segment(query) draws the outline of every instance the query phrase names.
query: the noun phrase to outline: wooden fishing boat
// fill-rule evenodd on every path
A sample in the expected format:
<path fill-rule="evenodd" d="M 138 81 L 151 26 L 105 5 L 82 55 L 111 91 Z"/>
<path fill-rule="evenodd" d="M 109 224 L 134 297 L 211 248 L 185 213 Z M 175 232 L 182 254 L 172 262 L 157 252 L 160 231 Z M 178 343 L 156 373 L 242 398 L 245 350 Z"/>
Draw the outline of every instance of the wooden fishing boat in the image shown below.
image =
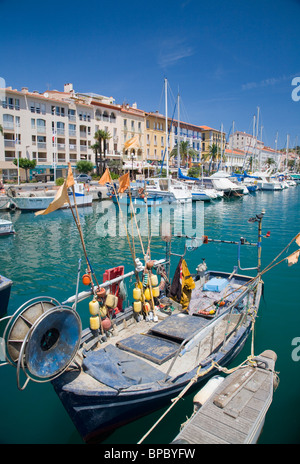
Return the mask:
<path fill-rule="evenodd" d="M 252 318 L 256 316 L 260 299 L 262 284 L 259 280 L 253 282 L 253 278 L 237 275 L 230 281 L 230 273 L 206 272 L 205 279 L 207 284 L 218 281 L 225 286 L 221 291 L 206 292 L 203 288 L 203 282 L 195 276 L 195 285 L 188 315 L 175 308 L 170 316 L 163 312 L 157 311 L 158 322 L 144 320 L 138 321 L 132 309 L 128 308 L 112 319 L 114 326 L 112 336 L 98 346 L 98 338 L 90 328 L 83 331 L 80 347 L 75 360 L 67 371 L 52 381 L 54 388 L 78 430 L 85 441 L 90 441 L 146 414 L 166 404 L 183 389 L 196 373 L 200 364 L 202 371 L 199 382 L 214 373 L 213 362 L 224 365 L 233 360 L 243 347 L 251 328 Z M 214 301 L 233 291 L 224 305 L 214 312 Z M 213 314 L 201 315 L 198 311 L 208 306 Z"/>

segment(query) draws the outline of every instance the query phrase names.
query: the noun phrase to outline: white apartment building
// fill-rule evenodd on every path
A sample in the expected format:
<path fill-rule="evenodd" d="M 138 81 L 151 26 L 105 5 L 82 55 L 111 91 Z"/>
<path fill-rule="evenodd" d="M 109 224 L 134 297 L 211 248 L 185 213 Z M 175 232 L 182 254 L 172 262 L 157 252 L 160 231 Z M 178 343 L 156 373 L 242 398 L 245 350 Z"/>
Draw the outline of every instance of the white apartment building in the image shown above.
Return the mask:
<path fill-rule="evenodd" d="M 244 150 L 246 152 L 250 152 L 252 153 L 255 149 L 258 150 L 262 149 L 264 146 L 263 142 L 259 140 L 254 136 L 241 131 L 235 131 L 233 135 L 232 133 L 229 138 L 229 148 Z"/>
<path fill-rule="evenodd" d="M 243 166 L 245 167 L 247 161 L 248 165 L 251 157 L 251 164 L 255 170 L 260 170 L 267 166 L 270 159 L 274 159 L 274 165 L 278 166 L 280 161 L 281 153 L 269 147 L 266 147 L 262 141 L 258 140 L 252 135 L 240 131 L 236 131 L 233 135 L 230 135 L 229 140 L 228 148 L 227 152 L 238 150 L 244 151 L 244 156 L 246 157 L 246 161 Z M 233 160 L 237 162 L 237 159 Z"/>
<path fill-rule="evenodd" d="M 106 130 L 111 136 L 106 145 L 106 154 L 108 159 L 122 159 L 122 146 L 121 131 L 123 127 L 123 114 L 119 105 L 114 105 L 114 99 L 92 94 L 75 94 L 72 84 L 66 84 L 63 92 L 49 90 L 43 93 L 29 92 L 27 87 L 20 91 L 10 88 L 2 89 L 0 105 L 0 123 L 3 128 L 3 136 L 0 136 L 0 167 L 4 179 L 17 178 L 17 169 L 12 161 L 19 157 L 36 160 L 37 164 L 36 169 L 30 174 L 49 174 L 55 177 L 65 176 L 68 162 L 75 168 L 77 161 L 86 160 L 94 162 L 95 157 L 92 146 L 95 142 L 94 134 L 99 129 Z"/>

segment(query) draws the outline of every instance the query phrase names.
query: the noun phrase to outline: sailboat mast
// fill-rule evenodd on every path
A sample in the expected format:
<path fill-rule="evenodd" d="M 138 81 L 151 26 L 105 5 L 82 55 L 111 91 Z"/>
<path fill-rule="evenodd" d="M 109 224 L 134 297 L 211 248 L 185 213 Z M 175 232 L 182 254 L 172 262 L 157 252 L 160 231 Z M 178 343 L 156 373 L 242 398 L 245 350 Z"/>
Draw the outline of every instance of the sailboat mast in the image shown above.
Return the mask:
<path fill-rule="evenodd" d="M 177 145 L 177 163 L 178 171 L 180 168 L 180 118 L 179 120 L 180 115 L 179 98 L 180 100 L 179 89 L 178 91 L 178 124 Z"/>
<path fill-rule="evenodd" d="M 287 134 L 287 138 L 286 151 L 286 156 L 285 165 L 285 169 L 287 169 L 288 165 L 288 154 L 289 138 L 289 134 Z"/>
<path fill-rule="evenodd" d="M 168 125 L 167 104 L 167 80 L 165 77 L 165 120 L 166 144 L 166 173 L 167 179 L 169 176 L 169 162 L 168 143 Z"/>
<path fill-rule="evenodd" d="M 257 109 L 257 113 L 256 130 L 256 159 L 257 157 L 258 159 L 257 152 L 257 148 L 258 136 L 259 120 L 259 106 Z M 260 170 L 260 161 L 259 159 L 259 172 Z M 258 161 L 257 159 L 255 160 Z"/>

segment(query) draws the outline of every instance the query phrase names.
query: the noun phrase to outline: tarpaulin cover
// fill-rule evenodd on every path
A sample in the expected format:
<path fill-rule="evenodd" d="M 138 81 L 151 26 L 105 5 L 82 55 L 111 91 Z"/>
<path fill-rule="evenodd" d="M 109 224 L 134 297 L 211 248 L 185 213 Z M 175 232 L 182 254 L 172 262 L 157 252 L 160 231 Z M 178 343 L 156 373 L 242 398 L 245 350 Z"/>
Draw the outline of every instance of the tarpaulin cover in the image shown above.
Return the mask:
<path fill-rule="evenodd" d="M 108 345 L 107 347 L 93 352 L 89 352 L 84 360 L 83 365 L 84 371 L 95 379 L 104 384 L 117 390 L 128 388 L 131 386 L 146 383 L 158 381 L 164 379 L 164 374 L 157 369 L 151 366 L 144 361 L 136 358 L 117 348 L 113 345 Z"/>
<path fill-rule="evenodd" d="M 228 280 L 223 278 L 216 278 L 216 277 L 211 279 L 203 285 L 203 290 L 207 291 L 220 292 L 227 286 L 228 282 Z"/>

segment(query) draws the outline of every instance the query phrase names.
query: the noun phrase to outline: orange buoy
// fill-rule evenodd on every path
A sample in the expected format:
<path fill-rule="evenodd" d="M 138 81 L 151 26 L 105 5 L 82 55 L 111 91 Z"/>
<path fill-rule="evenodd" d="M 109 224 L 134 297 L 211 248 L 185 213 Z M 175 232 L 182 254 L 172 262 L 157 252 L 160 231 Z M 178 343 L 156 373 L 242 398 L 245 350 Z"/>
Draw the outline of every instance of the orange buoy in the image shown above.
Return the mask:
<path fill-rule="evenodd" d="M 106 292 L 105 288 L 100 288 L 97 292 L 97 298 L 100 299 L 105 297 L 106 296 Z"/>
<path fill-rule="evenodd" d="M 109 318 L 107 316 L 106 318 L 102 320 L 102 326 L 104 330 L 109 330 L 111 327 L 111 322 Z"/>
<path fill-rule="evenodd" d="M 91 278 L 89 274 L 84 274 L 82 278 L 82 283 L 85 285 L 89 285 L 91 282 Z"/>

